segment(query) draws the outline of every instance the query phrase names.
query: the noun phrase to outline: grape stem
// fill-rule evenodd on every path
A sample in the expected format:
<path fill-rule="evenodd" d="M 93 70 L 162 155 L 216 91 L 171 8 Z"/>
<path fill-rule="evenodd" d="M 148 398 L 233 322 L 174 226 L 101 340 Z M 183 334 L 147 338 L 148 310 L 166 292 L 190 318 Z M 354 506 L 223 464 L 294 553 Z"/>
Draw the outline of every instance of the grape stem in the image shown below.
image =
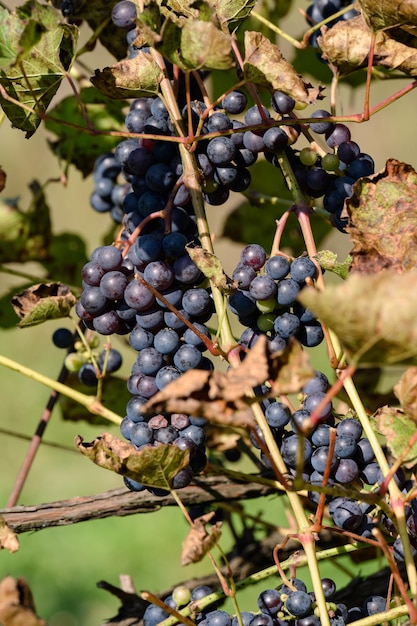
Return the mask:
<path fill-rule="evenodd" d="M 75 390 L 60 382 L 42 374 L 15 361 L 0 354 L 0 364 L 33 380 L 34 380 L 73 400 L 87 409 L 91 413 L 100 416 L 117 425 L 121 423 L 122 419 L 121 417 L 105 407 L 99 402 L 95 396 L 88 395 Z"/>

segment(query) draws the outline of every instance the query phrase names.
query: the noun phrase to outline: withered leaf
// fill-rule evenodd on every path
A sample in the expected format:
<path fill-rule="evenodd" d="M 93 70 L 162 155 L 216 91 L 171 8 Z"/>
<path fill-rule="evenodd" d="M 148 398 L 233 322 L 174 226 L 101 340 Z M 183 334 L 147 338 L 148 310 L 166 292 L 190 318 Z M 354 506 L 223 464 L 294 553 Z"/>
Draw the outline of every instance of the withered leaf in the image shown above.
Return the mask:
<path fill-rule="evenodd" d="M 140 50 L 137 55 L 131 59 L 123 60 L 110 67 L 105 67 L 102 71 L 96 70 L 94 77 L 91 78 L 91 82 L 103 94 L 111 98 L 123 99 L 128 98 L 135 98 L 147 95 L 156 95 L 159 90 L 159 85 L 163 77 L 162 71 L 153 59 L 151 55 Z"/>
<path fill-rule="evenodd" d="M 90 443 L 84 443 L 83 438 L 78 436 L 75 441 L 75 445 L 80 452 L 99 466 L 130 478 L 145 485 L 169 489 L 170 483 L 177 473 L 189 463 L 189 451 L 183 451 L 174 445 L 164 444 L 139 450 L 125 441 L 120 440 L 109 433 L 105 432 Z"/>
<path fill-rule="evenodd" d="M 24 578 L 15 579 L 9 576 L 0 581 L 0 623 L 4 626 L 46 626 L 46 621 L 37 617 L 32 594 L 27 582 Z"/>
<path fill-rule="evenodd" d="M 384 406 L 377 410 L 373 417 L 373 419 L 377 431 L 385 437 L 387 446 L 394 459 L 401 459 L 402 463 L 408 468 L 414 467 L 417 462 L 417 444 L 413 445 L 410 450 L 407 450 L 411 440 L 416 431 L 416 424 L 402 409 L 388 406 Z"/>
<path fill-rule="evenodd" d="M 228 426 L 243 427 L 254 427 L 254 419 L 248 405 L 254 401 L 249 391 L 269 380 L 273 394 L 298 392 L 314 373 L 306 354 L 295 340 L 289 343 L 288 347 L 280 353 L 270 355 L 268 348 L 268 340 L 265 335 L 261 335 L 252 349 L 248 351 L 244 360 L 238 367 L 229 369 L 226 374 L 217 371 L 189 370 L 152 397 L 142 408 L 144 412 L 177 412 L 203 416 L 213 422 Z"/>
<path fill-rule="evenodd" d="M 189 531 L 187 536 L 183 543 L 181 561 L 181 565 L 186 565 L 198 562 L 214 547 L 220 538 L 221 534 L 221 528 L 222 522 L 218 522 L 210 525 L 210 532 L 207 533 L 206 526 L 216 513 L 213 511 L 195 519 L 193 524 Z"/>
<path fill-rule="evenodd" d="M 417 292 L 416 287 L 417 271 L 409 271 L 401 274 L 391 270 L 386 270 L 376 274 L 353 273 L 341 284 L 328 286 L 321 292 L 310 286 L 301 291 L 298 298 L 302 304 L 312 310 L 318 318 L 335 331 L 349 355 L 363 363 L 372 364 L 412 364 L 417 362 L 417 318 L 415 313 L 417 305 Z M 367 300 L 364 307 L 364 294 L 372 294 Z"/>
<path fill-rule="evenodd" d="M 340 75 L 344 76 L 362 67 L 367 66 L 372 34 L 371 30 L 361 15 L 359 15 L 349 20 L 341 20 L 330 28 L 323 27 L 318 42 L 324 59 L 339 69 Z M 401 71 L 411 76 L 417 75 L 417 50 L 393 37 L 392 30 L 377 32 L 374 48 L 374 65 Z"/>
<path fill-rule="evenodd" d="M 11 301 L 16 314 L 22 319 L 18 324 L 19 327 L 26 327 L 39 324 L 51 319 L 57 319 L 68 316 L 72 307 L 76 304 L 76 299 L 67 285 L 58 282 L 56 283 L 43 283 L 35 285 L 14 296 Z"/>
<path fill-rule="evenodd" d="M 384 169 L 375 175 L 359 179 L 354 186 L 354 193 L 346 202 L 349 219 L 348 229 L 353 243 L 351 271 L 370 272 L 378 272 L 382 269 L 391 268 L 399 273 L 416 268 L 417 262 L 417 174 L 411 166 L 389 158 Z"/>
<path fill-rule="evenodd" d="M 12 553 L 16 552 L 19 548 L 19 543 L 16 535 L 6 523 L 0 515 L 0 549 L 5 549 Z"/>
<path fill-rule="evenodd" d="M 319 250 L 315 257 L 321 267 L 326 270 L 334 273 L 344 279 L 346 279 L 349 274 L 350 266 L 351 268 L 352 258 L 349 254 L 344 261 L 340 262 L 337 259 L 337 254 L 330 250 Z"/>
<path fill-rule="evenodd" d="M 291 64 L 285 60 L 277 46 L 261 33 L 256 31 L 245 31 L 245 54 L 243 70 L 247 81 L 271 90 L 279 90 L 289 95 L 298 102 L 313 103 L 320 98 L 321 88 L 315 88 L 310 84 L 305 82 L 296 72 Z"/>
<path fill-rule="evenodd" d="M 214 285 L 224 293 L 228 293 L 236 291 L 238 284 L 227 276 L 224 271 L 220 261 L 216 255 L 206 250 L 200 246 L 187 246 L 187 251 L 190 257 L 204 275 L 207 278 L 211 280 Z"/>
<path fill-rule="evenodd" d="M 382 30 L 388 30 L 392 31 L 394 27 L 396 31 L 401 30 L 405 33 L 409 33 L 415 36 L 417 35 L 417 4 L 416 0 L 403 0 L 399 2 L 395 0 L 358 0 L 363 14 L 367 22 L 373 30 L 377 31 Z M 401 35 L 396 33 L 395 36 L 401 38 Z"/>
<path fill-rule="evenodd" d="M 400 403 L 401 407 L 408 416 L 416 423 L 417 421 L 417 366 L 413 366 L 408 368 L 401 377 L 398 383 L 394 387 L 394 392 Z"/>

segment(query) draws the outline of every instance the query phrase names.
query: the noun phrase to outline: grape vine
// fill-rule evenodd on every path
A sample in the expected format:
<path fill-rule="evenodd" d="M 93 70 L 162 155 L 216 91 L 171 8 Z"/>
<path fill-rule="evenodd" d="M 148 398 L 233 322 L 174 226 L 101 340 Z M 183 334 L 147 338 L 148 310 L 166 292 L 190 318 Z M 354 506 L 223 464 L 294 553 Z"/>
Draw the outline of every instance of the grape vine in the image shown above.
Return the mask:
<path fill-rule="evenodd" d="M 25 212 L 11 198 L 0 202 L 1 270 L 26 282 L 7 296 L 22 329 L 61 318 L 68 323 L 52 332 L 51 349 L 63 352 L 63 368 L 56 381 L 3 354 L 0 365 L 49 387 L 52 392 L 1 517 L 0 547 L 16 551 L 18 533 L 59 523 L 42 506 L 25 526 L 17 503 L 59 396 L 64 417 L 83 407 L 82 420 L 108 422 L 113 429 L 88 442 L 77 435 L 74 450 L 121 477 L 117 503 L 107 508 L 107 497 L 82 503 L 74 521 L 175 505 L 189 527 L 182 548 L 181 565 L 209 560 L 212 574 L 205 578 L 175 582 L 169 590 L 136 592 L 130 578 L 118 588 L 101 581 L 100 586 L 119 598 L 122 607 L 109 624 L 156 626 L 320 626 L 417 624 L 416 387 L 415 203 L 417 175 L 413 167 L 392 157 L 380 172 L 360 135 L 364 124 L 417 87 L 412 81 L 376 105 L 370 105 L 372 78 L 415 77 L 416 6 L 385 2 L 382 9 L 374 1 L 315 0 L 298 15 L 301 39 L 280 29 L 280 19 L 297 8 L 247 0 L 78 2 L 31 0 L 15 8 L 0 6 L 0 100 L 2 119 L 31 138 L 42 124 L 54 138 L 48 145 L 60 161 L 61 179 L 30 183 L 32 201 Z M 57 183 L 70 185 L 73 167 L 92 180 L 92 193 L 84 201 L 97 223 L 107 223 L 108 235 L 91 251 L 75 235 L 55 236 L 48 203 L 48 187 Z M 228 277 L 209 224 L 212 213 L 230 205 L 241 197 L 247 206 L 234 231 L 242 246 Z M 32 604 L 24 605 L 21 581 L 7 578 L 0 582 L 0 622 L 15 626 L 10 603 L 35 626 L 45 625 Z M 363 592 L 351 591 L 348 574 L 329 577 L 322 567 L 343 555 L 375 565 L 375 572 L 363 580 Z M 288 527 L 249 513 L 245 505 L 257 495 L 253 485 L 284 502 Z M 326 85 L 300 74 L 298 64 L 283 57 L 279 44 L 284 41 L 307 53 L 326 78 Z M 348 112 L 349 104 L 340 101 L 341 85 L 358 77 L 366 85 L 363 111 Z M 330 232 L 351 241 L 351 251 L 345 261 L 321 246 Z M 241 573 L 234 560 L 244 552 L 245 530 L 261 556 Z M 90 72 L 88 55 L 99 44 L 115 58 L 114 64 Z M 242 609 L 241 594 L 256 583 L 264 585 L 250 611 Z M 61 523 L 71 523 L 72 501 L 64 500 L 51 508 L 63 508 Z M 229 526 L 235 542 L 230 552 L 223 547 L 224 527 Z M 29 260 L 41 264 L 41 279 L 24 270 Z M 14 174 L 0 166 L 0 193 Z M 378 386 L 382 374 L 390 376 L 391 389 L 383 394 Z M 60 83 L 68 84 L 73 94 L 59 99 Z M 267 237 L 257 240 L 258 222 L 266 223 Z M 378 554 L 385 578 L 376 584 Z M 78 34 L 87 30 L 90 38 L 81 47 Z M 393 366 L 401 369 L 401 377 L 393 382 Z M 318 353 L 323 354 L 321 370 L 314 364 Z M 120 374 L 129 357 L 128 374 Z M 236 486 L 236 498 L 225 488 Z"/>

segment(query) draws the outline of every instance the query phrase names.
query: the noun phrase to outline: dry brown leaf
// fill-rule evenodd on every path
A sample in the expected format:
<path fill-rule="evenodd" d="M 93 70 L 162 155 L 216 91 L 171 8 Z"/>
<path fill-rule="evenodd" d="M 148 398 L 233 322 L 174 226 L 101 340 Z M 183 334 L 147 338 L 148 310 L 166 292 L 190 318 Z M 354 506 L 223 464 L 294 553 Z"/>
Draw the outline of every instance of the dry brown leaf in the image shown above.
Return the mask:
<path fill-rule="evenodd" d="M 341 20 L 330 28 L 323 27 L 318 42 L 324 59 L 336 67 L 341 75 L 346 75 L 362 67 L 366 67 L 370 50 L 372 33 L 361 14 L 346 21 Z M 375 43 L 373 63 L 391 70 L 395 69 L 412 76 L 417 75 L 417 49 L 395 39 L 391 30 L 377 32 Z"/>
<path fill-rule="evenodd" d="M 401 377 L 398 383 L 394 387 L 394 392 L 400 403 L 402 408 L 413 421 L 417 422 L 417 366 L 413 366 L 408 368 Z"/>
<path fill-rule="evenodd" d="M 18 325 L 22 327 L 37 325 L 49 319 L 57 319 L 68 316 L 72 307 L 76 304 L 76 298 L 71 292 L 68 286 L 62 283 L 57 282 L 55 283 L 43 283 L 35 285 L 12 297 L 12 304 L 16 313 L 21 319 Z"/>
<path fill-rule="evenodd" d="M 0 622 L 2 626 L 46 626 L 46 621 L 37 617 L 32 594 L 30 589 L 25 579 L 21 578 L 15 579 L 9 576 L 3 579 L 0 583 Z"/>
<path fill-rule="evenodd" d="M 218 522 L 210 525 L 210 532 L 207 533 L 206 526 L 216 513 L 212 511 L 207 514 L 196 518 L 185 539 L 182 547 L 181 564 L 186 565 L 198 562 L 214 547 L 220 538 L 221 534 L 221 528 L 222 522 Z"/>
<path fill-rule="evenodd" d="M 293 67 L 282 55 L 278 47 L 260 32 L 254 31 L 245 31 L 245 55 L 243 68 L 245 79 L 268 89 L 279 90 L 291 96 L 297 101 L 307 103 L 313 103 L 322 98 L 321 87 L 314 88 L 310 83 L 306 83 Z"/>
<path fill-rule="evenodd" d="M 12 553 L 16 552 L 19 548 L 19 542 L 16 535 L 9 527 L 0 515 L 0 549 L 5 549 Z"/>
<path fill-rule="evenodd" d="M 120 440 L 109 433 L 104 433 L 90 443 L 84 443 L 82 437 L 78 436 L 75 441 L 77 449 L 96 464 L 101 467 L 131 478 L 145 485 L 159 487 L 168 488 L 173 477 L 189 463 L 189 452 L 181 450 L 175 445 L 163 444 L 143 448 L 138 450 L 132 445 L 125 441 Z"/>
<path fill-rule="evenodd" d="M 383 269 L 389 268 L 401 273 L 416 268 L 417 262 L 417 174 L 412 166 L 389 158 L 383 170 L 371 176 L 359 179 L 354 186 L 354 193 L 346 202 L 349 219 L 348 231 L 353 242 L 351 271 L 370 273 L 378 273 Z"/>

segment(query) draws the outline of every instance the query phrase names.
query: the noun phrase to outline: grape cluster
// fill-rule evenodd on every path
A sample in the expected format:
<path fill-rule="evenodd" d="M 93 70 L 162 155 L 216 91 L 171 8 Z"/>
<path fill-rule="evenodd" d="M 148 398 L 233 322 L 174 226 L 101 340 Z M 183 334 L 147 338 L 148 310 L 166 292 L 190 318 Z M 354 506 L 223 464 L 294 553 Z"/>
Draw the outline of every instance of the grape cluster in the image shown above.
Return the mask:
<path fill-rule="evenodd" d="M 243 626 L 318 626 L 322 623 L 319 617 L 316 600 L 314 592 L 308 590 L 304 582 L 298 578 L 291 578 L 287 583 L 275 588 L 264 589 L 258 596 L 256 611 L 242 611 L 241 616 Z M 322 578 L 321 583 L 331 626 L 342 626 L 363 618 L 381 613 L 381 622 L 388 605 L 387 599 L 379 595 L 372 595 L 366 598 L 362 606 L 348 606 L 335 600 L 336 588 L 335 582 L 329 578 Z M 163 601 L 166 605 L 177 610 L 190 602 L 194 603 L 213 592 L 210 587 L 201 585 L 191 591 L 181 586 Z M 213 607 L 209 607 L 197 614 L 196 622 L 201 626 L 238 626 L 239 622 L 237 616 L 231 615 L 227 611 Z M 144 626 L 155 626 L 170 616 L 168 612 L 155 604 L 151 604 L 146 608 L 143 618 Z"/>
<path fill-rule="evenodd" d="M 308 256 L 301 256 L 290 262 L 286 256 L 278 255 L 267 258 L 265 250 L 258 244 L 250 244 L 242 250 L 239 263 L 231 276 L 238 284 L 238 290 L 229 297 L 229 308 L 238 318 L 242 325 L 247 327 L 241 336 L 240 343 L 248 347 L 252 347 L 260 334 L 267 334 L 271 353 L 284 349 L 290 337 L 295 337 L 304 345 L 310 347 L 317 346 L 324 339 L 321 325 L 310 311 L 298 303 L 296 297 L 307 281 L 313 281 L 317 272 L 316 266 Z"/>

